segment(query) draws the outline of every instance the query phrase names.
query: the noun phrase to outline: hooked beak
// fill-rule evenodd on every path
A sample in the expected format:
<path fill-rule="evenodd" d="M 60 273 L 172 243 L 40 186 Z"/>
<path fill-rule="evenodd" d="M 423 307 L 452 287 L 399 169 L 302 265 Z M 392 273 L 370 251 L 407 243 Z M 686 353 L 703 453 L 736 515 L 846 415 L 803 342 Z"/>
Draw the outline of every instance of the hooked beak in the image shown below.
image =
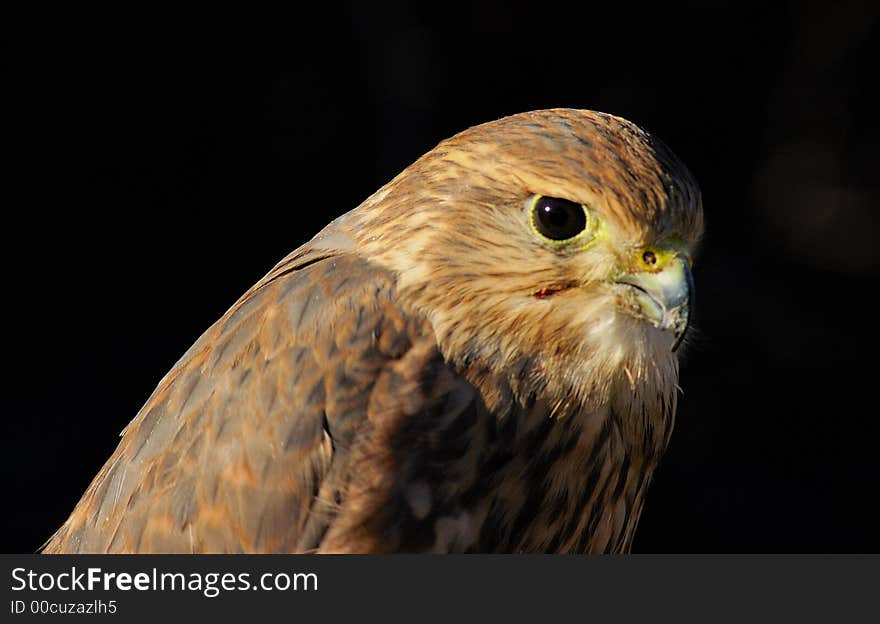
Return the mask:
<path fill-rule="evenodd" d="M 682 341 L 687 329 L 693 305 L 694 282 L 687 259 L 680 254 L 657 254 L 651 253 L 651 258 L 661 257 L 657 263 L 639 271 L 618 276 L 614 281 L 619 284 L 629 287 L 630 292 L 629 297 L 639 310 L 639 315 L 661 330 L 674 332 L 675 339 L 672 350 L 676 352 Z"/>

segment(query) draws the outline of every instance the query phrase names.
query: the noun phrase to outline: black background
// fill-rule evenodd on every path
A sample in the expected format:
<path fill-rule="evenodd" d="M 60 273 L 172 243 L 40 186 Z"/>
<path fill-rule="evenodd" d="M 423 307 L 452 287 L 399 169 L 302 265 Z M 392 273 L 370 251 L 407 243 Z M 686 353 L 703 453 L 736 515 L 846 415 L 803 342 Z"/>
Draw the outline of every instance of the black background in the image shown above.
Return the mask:
<path fill-rule="evenodd" d="M 153 387 L 196 337 L 273 264 L 336 216 L 347 211 L 440 140 L 469 126 L 523 110 L 560 106 L 602 110 L 629 118 L 660 136 L 693 170 L 703 189 L 709 230 L 696 269 L 699 335 L 685 357 L 677 431 L 649 496 L 634 549 L 640 552 L 879 551 L 876 373 L 879 255 L 876 245 L 880 87 L 877 80 L 880 4 L 665 3 L 462 3 L 317 5 L 258 10 L 251 3 L 190 5 L 112 2 L 50 4 L 2 19 L 5 44 L 2 189 L 3 390 L 1 395 L 3 502 L 0 552 L 32 552 L 63 521 Z"/>

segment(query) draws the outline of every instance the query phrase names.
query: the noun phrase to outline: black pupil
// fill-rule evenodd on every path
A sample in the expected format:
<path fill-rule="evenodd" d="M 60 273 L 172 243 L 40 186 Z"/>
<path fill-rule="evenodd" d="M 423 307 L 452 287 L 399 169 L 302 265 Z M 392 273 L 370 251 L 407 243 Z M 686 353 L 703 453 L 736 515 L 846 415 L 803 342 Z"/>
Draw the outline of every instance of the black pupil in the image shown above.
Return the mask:
<path fill-rule="evenodd" d="M 565 240 L 576 236 L 586 228 L 586 214 L 581 205 L 565 199 L 548 197 L 540 197 L 535 206 L 535 226 L 541 234 L 553 240 Z"/>

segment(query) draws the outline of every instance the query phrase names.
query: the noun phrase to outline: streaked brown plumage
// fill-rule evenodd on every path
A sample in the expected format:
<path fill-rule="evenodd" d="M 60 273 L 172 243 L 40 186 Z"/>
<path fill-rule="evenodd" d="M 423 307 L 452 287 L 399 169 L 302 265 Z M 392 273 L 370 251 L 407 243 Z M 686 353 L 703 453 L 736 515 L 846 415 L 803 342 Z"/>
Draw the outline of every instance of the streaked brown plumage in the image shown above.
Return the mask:
<path fill-rule="evenodd" d="M 48 543 L 44 552 L 616 552 L 629 550 L 648 484 L 673 428 L 678 371 L 675 349 L 687 322 L 690 257 L 703 228 L 699 192 L 689 173 L 667 148 L 626 120 L 595 112 L 557 109 L 520 114 L 470 129 L 438 145 L 357 208 L 338 219 L 276 266 L 192 346 L 164 379 L 126 430 L 118 447 L 68 519 Z M 583 234 L 557 242 L 540 232 L 551 208 L 559 224 L 585 218 Z M 544 205 L 538 196 L 570 200 L 552 206 L 585 206 L 584 216 Z"/>

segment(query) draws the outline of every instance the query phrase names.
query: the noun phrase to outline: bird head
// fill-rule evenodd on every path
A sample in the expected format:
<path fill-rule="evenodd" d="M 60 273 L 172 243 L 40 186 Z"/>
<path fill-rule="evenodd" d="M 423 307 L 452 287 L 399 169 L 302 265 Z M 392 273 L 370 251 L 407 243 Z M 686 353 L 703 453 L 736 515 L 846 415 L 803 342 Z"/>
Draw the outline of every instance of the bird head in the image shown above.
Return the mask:
<path fill-rule="evenodd" d="M 606 114 L 582 110 L 554 109 L 520 114 L 471 128 L 439 144 L 346 217 L 346 227 L 366 256 L 398 274 L 401 296 L 432 321 L 444 356 L 462 366 L 507 373 L 526 393 L 548 389 L 585 398 L 606 396 L 620 379 L 633 388 L 674 387 L 677 379 L 677 350 L 688 326 L 693 295 L 691 261 L 703 227 L 699 189 L 690 173 L 666 146 L 628 121 Z"/>

